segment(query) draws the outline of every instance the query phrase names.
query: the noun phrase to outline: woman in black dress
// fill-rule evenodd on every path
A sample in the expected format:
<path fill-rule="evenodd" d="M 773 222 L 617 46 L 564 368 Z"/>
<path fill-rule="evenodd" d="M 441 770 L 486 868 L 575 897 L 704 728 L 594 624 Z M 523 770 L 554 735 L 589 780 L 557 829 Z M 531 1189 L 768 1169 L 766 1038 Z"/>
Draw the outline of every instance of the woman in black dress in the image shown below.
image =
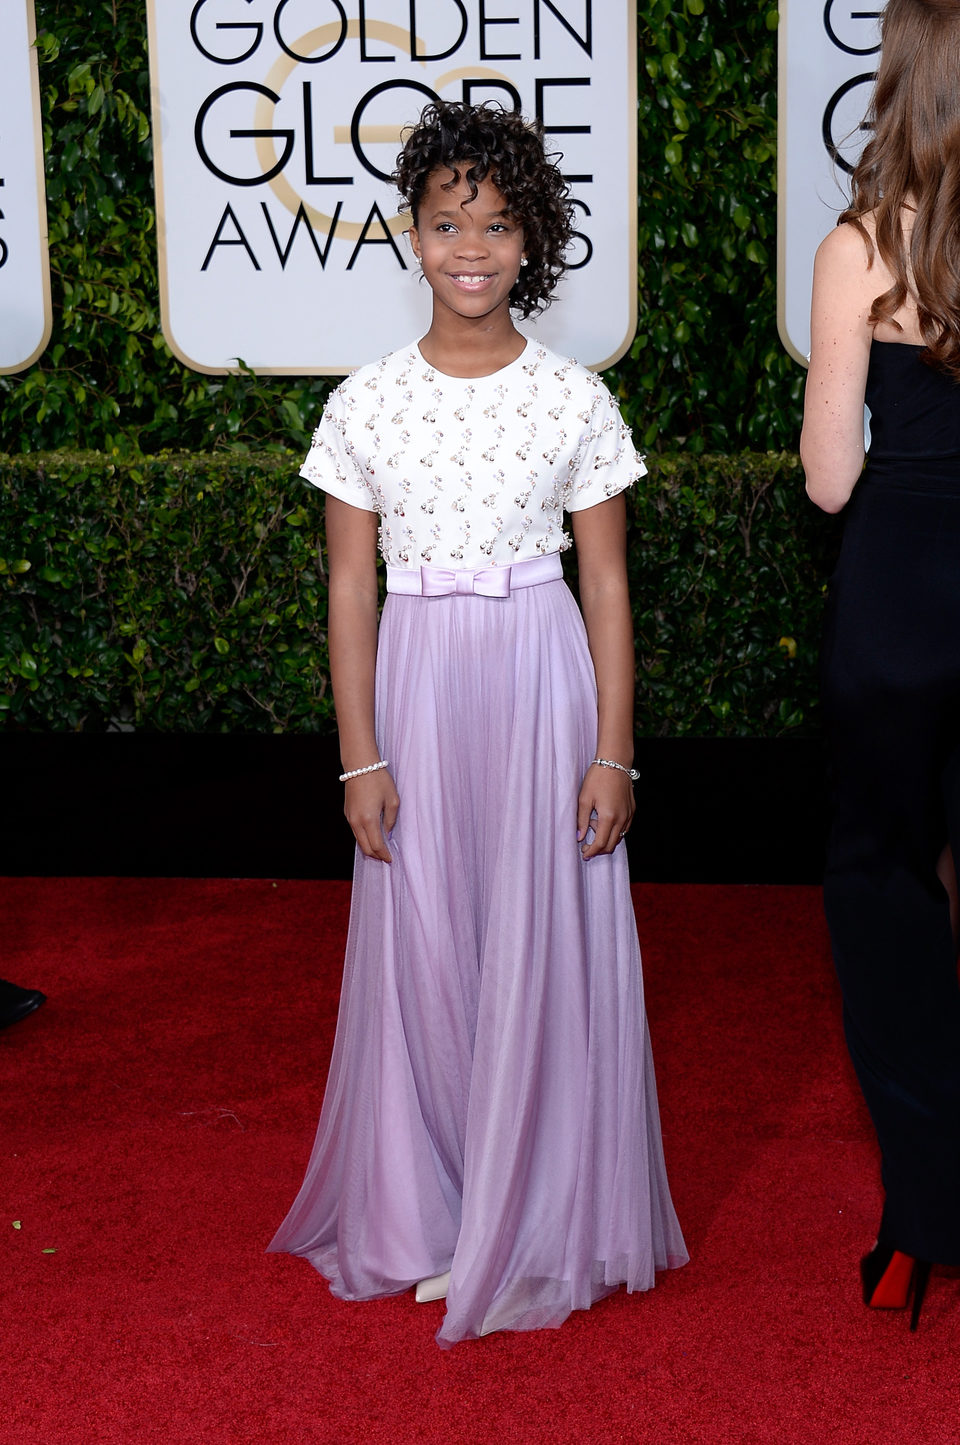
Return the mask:
<path fill-rule="evenodd" d="M 960 858 L 960 0 L 889 0 L 882 22 L 883 43 L 871 113 L 872 134 L 853 177 L 851 205 L 818 250 L 814 282 L 811 355 L 801 449 L 809 496 L 826 511 L 848 513 L 841 558 L 831 588 L 823 664 L 827 729 L 835 776 L 836 808 L 825 879 L 825 905 L 843 997 L 847 1042 L 880 1142 L 886 1200 L 875 1248 L 861 1262 L 864 1302 L 875 1307 L 904 1308 L 913 1294 L 911 1328 L 915 1328 L 931 1264 L 960 1266 L 960 990 L 948 895 L 937 869 L 948 843 Z M 871 447 L 863 470 L 863 401 L 870 410 Z"/>

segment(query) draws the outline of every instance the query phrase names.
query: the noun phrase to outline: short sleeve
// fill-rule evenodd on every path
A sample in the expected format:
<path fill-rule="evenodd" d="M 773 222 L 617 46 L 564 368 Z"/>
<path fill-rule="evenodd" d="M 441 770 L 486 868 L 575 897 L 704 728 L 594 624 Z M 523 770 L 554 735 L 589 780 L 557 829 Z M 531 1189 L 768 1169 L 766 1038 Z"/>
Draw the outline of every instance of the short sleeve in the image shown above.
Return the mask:
<path fill-rule="evenodd" d="M 379 511 L 378 496 L 367 475 L 350 436 L 351 399 L 347 381 L 330 394 L 299 475 L 312 485 L 356 507 L 369 511 Z"/>
<path fill-rule="evenodd" d="M 570 475 L 564 496 L 564 509 L 569 512 L 587 509 L 622 492 L 646 474 L 644 460 L 634 447 L 630 430 L 623 420 L 616 401 L 602 381 L 591 373 L 587 373 L 592 393 L 581 416 L 585 424 L 580 443 L 570 461 Z"/>

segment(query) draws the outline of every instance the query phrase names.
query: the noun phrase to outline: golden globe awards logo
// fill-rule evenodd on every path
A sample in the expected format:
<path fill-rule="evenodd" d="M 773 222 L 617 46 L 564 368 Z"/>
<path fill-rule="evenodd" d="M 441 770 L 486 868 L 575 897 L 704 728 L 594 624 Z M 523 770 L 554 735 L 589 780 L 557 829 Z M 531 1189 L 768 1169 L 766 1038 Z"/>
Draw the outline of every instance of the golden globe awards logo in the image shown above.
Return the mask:
<path fill-rule="evenodd" d="M 18 372 L 32 364 L 45 349 L 51 332 L 51 309 L 41 130 L 33 0 L 5 0 L 0 6 L 0 375 Z"/>
<path fill-rule="evenodd" d="M 626 0 L 601 7 L 593 0 L 314 0 L 150 0 L 149 17 L 164 335 L 176 354 L 197 370 L 232 370 L 239 360 L 261 372 L 340 373 L 408 341 L 428 324 L 429 296 L 419 284 L 390 178 L 405 128 L 436 98 L 498 102 L 540 119 L 572 188 L 579 222 L 563 304 L 535 325 L 538 336 L 590 364 L 603 366 L 622 354 L 634 337 L 636 285 L 635 10 Z"/>
<path fill-rule="evenodd" d="M 847 182 L 866 139 L 864 118 L 869 105 L 880 44 L 879 24 L 885 5 L 879 0 L 867 4 L 861 0 L 780 0 L 779 71 L 778 319 L 781 341 L 794 358 L 805 363 L 810 349 L 810 300 L 814 257 L 817 247 L 848 203 Z"/>

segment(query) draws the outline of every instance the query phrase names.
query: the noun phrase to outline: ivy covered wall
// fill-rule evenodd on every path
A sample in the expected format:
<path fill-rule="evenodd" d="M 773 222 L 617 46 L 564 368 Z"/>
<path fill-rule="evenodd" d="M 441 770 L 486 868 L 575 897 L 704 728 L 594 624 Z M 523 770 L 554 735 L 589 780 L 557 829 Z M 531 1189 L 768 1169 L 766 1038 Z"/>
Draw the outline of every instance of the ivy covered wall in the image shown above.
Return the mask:
<path fill-rule="evenodd" d="M 776 330 L 775 269 L 776 10 L 765 0 L 644 0 L 639 5 L 639 333 L 630 353 L 608 376 L 647 449 L 727 452 L 795 446 L 802 372 L 780 348 Z M 152 452 L 167 447 L 195 451 L 241 446 L 285 445 L 302 450 L 330 384 L 329 379 L 206 377 L 173 359 L 159 332 L 145 4 L 112 0 L 36 0 L 55 320 L 51 346 L 22 376 L 0 378 L 0 452 L 68 448 Z"/>
<path fill-rule="evenodd" d="M 776 218 L 777 10 L 766 0 L 650 0 L 639 5 L 639 331 L 630 355 L 615 371 L 626 413 L 647 447 L 717 452 L 796 448 L 804 372 L 782 349 L 776 328 Z"/>
<path fill-rule="evenodd" d="M 294 475 L 332 381 L 324 378 L 199 375 L 173 359 L 159 331 L 145 5 L 108 0 L 36 0 L 55 318 L 49 349 L 31 369 L 0 383 L 0 728 L 98 729 L 120 722 L 168 730 L 308 730 L 332 725 L 325 647 L 326 592 L 319 513 Z M 638 640 L 638 732 L 649 735 L 772 735 L 808 732 L 816 726 L 816 661 L 822 593 L 836 530 L 805 503 L 795 454 L 803 373 L 780 347 L 776 329 L 776 12 L 767 0 L 644 0 L 639 5 L 639 330 L 630 353 L 607 375 L 643 448 L 659 457 L 631 503 L 631 575 Z"/>

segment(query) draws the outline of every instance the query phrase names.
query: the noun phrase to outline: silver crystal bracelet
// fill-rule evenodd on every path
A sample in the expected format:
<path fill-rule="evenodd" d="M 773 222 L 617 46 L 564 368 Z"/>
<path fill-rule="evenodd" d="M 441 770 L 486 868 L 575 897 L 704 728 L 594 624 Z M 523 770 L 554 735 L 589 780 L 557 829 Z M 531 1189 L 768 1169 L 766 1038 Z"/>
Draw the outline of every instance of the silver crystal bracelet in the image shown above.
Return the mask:
<path fill-rule="evenodd" d="M 634 769 L 628 768 L 616 761 L 612 760 L 595 757 L 590 765 L 598 765 L 602 767 L 611 768 L 618 770 L 624 773 L 634 782 L 639 781 L 640 777 L 640 773 Z"/>
<path fill-rule="evenodd" d="M 388 760 L 381 760 L 373 764 L 357 769 L 343 773 L 339 777 L 339 781 L 344 782 L 353 778 L 380 770 L 389 766 Z"/>

